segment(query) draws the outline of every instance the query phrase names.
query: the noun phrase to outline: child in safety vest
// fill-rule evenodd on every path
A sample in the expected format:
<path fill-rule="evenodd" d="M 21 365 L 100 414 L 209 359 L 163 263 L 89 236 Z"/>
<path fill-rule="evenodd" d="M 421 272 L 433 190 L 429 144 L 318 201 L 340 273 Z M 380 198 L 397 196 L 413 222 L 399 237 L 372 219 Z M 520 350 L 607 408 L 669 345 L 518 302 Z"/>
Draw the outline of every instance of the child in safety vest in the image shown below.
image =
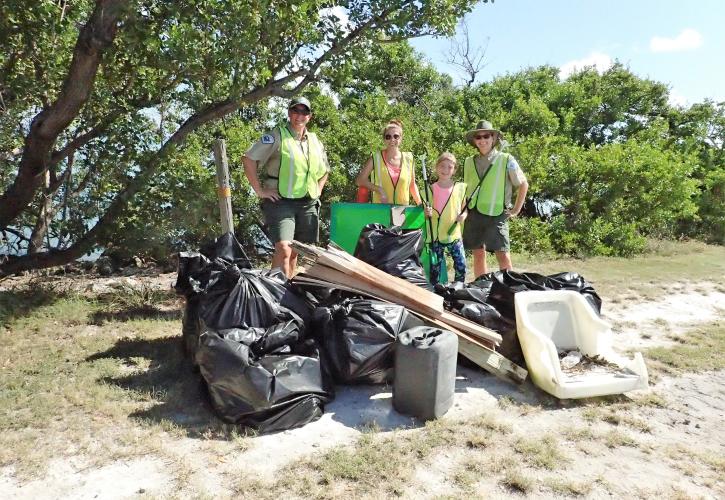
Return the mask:
<path fill-rule="evenodd" d="M 466 184 L 452 181 L 456 168 L 456 159 L 454 155 L 448 152 L 443 152 L 436 161 L 437 181 L 430 186 L 426 186 L 426 202 L 424 210 L 425 216 L 431 220 L 428 232 L 428 240 L 431 244 L 431 249 L 433 260 L 436 264 L 431 266 L 430 281 L 434 284 L 439 282 L 444 256 L 446 250 L 453 260 L 455 273 L 455 281 L 464 282 L 466 274 L 466 263 L 464 249 L 462 242 L 462 225 L 466 217 L 465 204 Z M 447 276 L 442 282 L 447 282 Z"/>

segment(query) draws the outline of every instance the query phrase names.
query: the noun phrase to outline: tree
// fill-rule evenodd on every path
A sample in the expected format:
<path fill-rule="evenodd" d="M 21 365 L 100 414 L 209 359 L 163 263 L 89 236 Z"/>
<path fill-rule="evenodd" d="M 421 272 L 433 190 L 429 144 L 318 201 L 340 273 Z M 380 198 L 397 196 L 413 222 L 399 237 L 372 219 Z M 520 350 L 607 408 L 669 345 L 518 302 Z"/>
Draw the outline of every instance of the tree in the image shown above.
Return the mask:
<path fill-rule="evenodd" d="M 485 59 L 490 37 L 486 37 L 486 42 L 483 47 L 477 46 L 473 48 L 468 25 L 464 18 L 460 23 L 459 33 L 456 37 L 451 39 L 447 60 L 447 62 L 459 68 L 466 78 L 465 85 L 467 88 L 473 85 L 482 69 L 486 66 Z"/>
<path fill-rule="evenodd" d="M 57 221 L 63 209 L 52 209 L 73 191 L 80 189 L 79 197 L 95 205 L 96 215 L 85 217 L 60 239 L 54 248 L 40 252 L 37 242 L 28 245 L 32 252 L 0 264 L 0 275 L 65 263 L 108 241 L 127 207 L 182 151 L 188 137 L 221 118 L 272 97 L 289 98 L 318 80 L 327 67 L 343 67 L 381 40 L 392 41 L 425 35 L 450 35 L 459 17 L 471 10 L 475 0 L 391 1 L 329 1 L 251 2 L 247 0 L 176 2 L 157 0 L 87 0 L 72 4 L 32 0 L 8 0 L 2 4 L 0 31 L 0 92 L 3 109 L 0 124 L 4 149 L 0 206 L 0 230 L 25 238 L 33 219 L 70 226 L 69 219 Z M 108 150 L 117 149 L 122 161 L 113 164 L 107 156 L 99 169 L 92 156 L 101 143 Z M 84 156 L 82 178 L 89 181 L 70 182 L 80 164 L 76 156 Z M 128 141 L 132 133 L 137 133 L 139 142 Z"/>

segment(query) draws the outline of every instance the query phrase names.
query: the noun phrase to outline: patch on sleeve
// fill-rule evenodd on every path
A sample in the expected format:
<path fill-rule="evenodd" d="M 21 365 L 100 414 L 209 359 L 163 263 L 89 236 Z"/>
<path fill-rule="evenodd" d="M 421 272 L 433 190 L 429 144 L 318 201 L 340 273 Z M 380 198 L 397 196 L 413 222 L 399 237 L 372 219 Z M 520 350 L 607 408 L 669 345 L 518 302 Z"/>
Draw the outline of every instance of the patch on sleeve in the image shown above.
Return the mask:
<path fill-rule="evenodd" d="M 261 141 L 264 144 L 273 144 L 275 141 L 274 136 L 270 134 L 266 134 L 262 136 Z"/>

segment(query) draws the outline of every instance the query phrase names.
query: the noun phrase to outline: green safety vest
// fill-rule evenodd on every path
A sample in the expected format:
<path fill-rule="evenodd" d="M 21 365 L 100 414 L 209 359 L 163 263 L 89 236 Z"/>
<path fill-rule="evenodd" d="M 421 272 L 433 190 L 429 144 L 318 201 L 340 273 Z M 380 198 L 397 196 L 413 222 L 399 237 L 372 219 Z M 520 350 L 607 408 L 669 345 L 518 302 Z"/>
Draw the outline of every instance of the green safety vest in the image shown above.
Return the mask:
<path fill-rule="evenodd" d="M 372 153 L 373 165 L 373 169 L 371 179 L 372 184 L 382 187 L 387 197 L 388 203 L 399 205 L 409 205 L 410 199 L 410 187 L 414 177 L 413 172 L 413 156 L 411 152 L 402 152 L 400 170 L 400 174 L 397 183 L 394 184 L 382 157 L 382 152 L 378 150 Z M 381 203 L 382 201 L 379 192 L 373 190 L 373 203 Z"/>
<path fill-rule="evenodd" d="M 313 200 L 320 197 L 318 181 L 326 174 L 327 170 L 323 160 L 323 146 L 314 133 L 307 132 L 308 154 L 305 155 L 300 143 L 286 126 L 281 126 L 279 130 L 281 139 L 280 150 L 280 163 L 278 183 L 279 194 L 284 198 L 298 199 L 309 195 Z"/>
<path fill-rule="evenodd" d="M 434 238 L 431 238 L 430 234 L 427 229 L 427 241 L 437 241 L 446 244 L 462 238 L 462 229 L 463 223 L 457 225 L 456 229 L 449 236 L 448 232 L 449 228 L 453 226 L 466 198 L 466 184 L 458 182 L 454 185 L 450 196 L 440 214 L 434 209 L 431 219 L 431 225 L 433 229 Z M 426 186 L 427 198 L 430 202 L 431 207 L 433 207 L 433 193 L 432 186 Z"/>
<path fill-rule="evenodd" d="M 504 212 L 505 183 L 507 166 L 509 158 L 508 153 L 499 153 L 489 168 L 491 169 L 487 174 L 476 195 L 469 203 L 469 209 L 474 208 L 482 214 L 490 216 L 498 216 Z M 467 186 L 466 198 L 470 198 L 479 185 L 481 178 L 478 174 L 475 164 L 474 157 L 470 156 L 465 159 L 464 166 L 464 181 Z"/>

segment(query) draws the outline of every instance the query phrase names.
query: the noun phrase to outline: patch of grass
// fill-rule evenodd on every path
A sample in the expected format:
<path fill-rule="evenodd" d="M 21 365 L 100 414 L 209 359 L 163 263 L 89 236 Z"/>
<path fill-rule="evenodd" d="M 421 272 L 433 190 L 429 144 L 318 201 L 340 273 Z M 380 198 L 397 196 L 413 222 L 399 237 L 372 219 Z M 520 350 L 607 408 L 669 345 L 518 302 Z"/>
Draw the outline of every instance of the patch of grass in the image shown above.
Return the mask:
<path fill-rule="evenodd" d="M 478 460 L 472 458 L 468 458 L 457 467 L 453 476 L 453 483 L 460 488 L 467 490 L 472 490 L 475 485 L 486 475 L 487 471 L 484 465 Z"/>
<path fill-rule="evenodd" d="M 568 440 L 573 442 L 586 441 L 591 441 L 595 439 L 596 435 L 590 427 L 581 427 L 577 428 L 573 427 L 569 427 L 563 431 L 564 437 Z"/>
<path fill-rule="evenodd" d="M 599 420 L 616 426 L 625 425 L 641 432 L 650 433 L 652 429 L 647 422 L 631 415 L 626 412 L 626 405 L 617 405 L 611 407 L 593 406 L 585 408 L 582 413 L 582 417 L 589 422 L 593 422 Z"/>
<path fill-rule="evenodd" d="M 680 341 L 677 345 L 670 347 L 654 347 L 645 351 L 644 356 L 649 363 L 651 369 L 657 372 L 673 375 L 689 372 L 698 372 L 725 369 L 725 357 L 712 354 L 725 352 L 725 320 L 717 320 L 711 323 L 700 325 L 681 336 Z"/>
<path fill-rule="evenodd" d="M 513 443 L 513 449 L 520 454 L 525 461 L 536 468 L 544 468 L 550 470 L 554 470 L 568 460 L 560 450 L 556 438 L 550 435 L 546 435 L 540 438 L 520 438 Z"/>
<path fill-rule="evenodd" d="M 543 484 L 557 494 L 569 496 L 583 496 L 589 494 L 593 488 L 593 481 L 577 481 L 558 478 L 549 478 L 544 480 Z"/>
<path fill-rule="evenodd" d="M 526 494 L 531 492 L 534 489 L 535 481 L 521 469 L 515 468 L 505 470 L 504 477 L 500 480 L 500 484 L 510 489 L 510 490 Z"/>
<path fill-rule="evenodd" d="M 616 448 L 624 446 L 631 447 L 637 447 L 638 443 L 633 437 L 626 433 L 618 430 L 612 430 L 605 433 L 602 437 L 606 446 L 610 448 Z"/>
<path fill-rule="evenodd" d="M 648 407 L 665 408 L 669 407 L 667 400 L 662 396 L 654 392 L 650 392 L 640 397 L 632 398 L 632 403 L 638 406 Z"/>
<path fill-rule="evenodd" d="M 707 450 L 694 450 L 681 444 L 669 446 L 664 450 L 666 455 L 673 460 L 676 464 L 698 462 L 709 468 L 721 477 L 725 474 L 725 457 Z"/>

